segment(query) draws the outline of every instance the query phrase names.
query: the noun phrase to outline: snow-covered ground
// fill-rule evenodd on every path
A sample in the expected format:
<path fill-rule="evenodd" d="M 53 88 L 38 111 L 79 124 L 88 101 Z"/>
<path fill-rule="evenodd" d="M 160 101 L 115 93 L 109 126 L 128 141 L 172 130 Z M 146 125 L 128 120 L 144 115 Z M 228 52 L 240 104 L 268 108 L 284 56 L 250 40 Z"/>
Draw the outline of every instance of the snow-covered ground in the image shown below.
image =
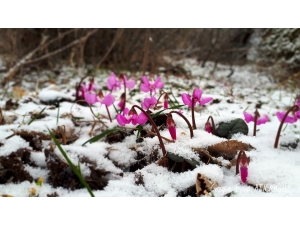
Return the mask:
<path fill-rule="evenodd" d="M 235 73 L 228 78 L 229 70 L 228 66 L 220 65 L 213 75 L 208 72 L 212 70 L 213 64 L 209 62 L 206 67 L 202 68 L 193 60 L 181 61 L 192 74 L 190 78 L 159 74 L 164 84 L 163 91 L 174 93 L 169 98 L 183 105 L 181 93 L 192 93 L 195 88 L 200 88 L 203 92 L 203 97 L 212 97 L 215 101 L 207 104 L 203 107 L 196 106 L 195 119 L 197 128 L 194 132 L 194 137 L 190 139 L 188 125 L 177 115 L 173 114 L 173 118 L 176 124 L 177 140 L 173 143 L 164 141 L 167 152 L 173 153 L 186 159 L 199 160 L 192 148 L 204 148 L 227 140 L 206 132 L 204 128 L 208 117 L 212 115 L 216 124 L 238 118 L 244 119 L 243 112 L 254 113 L 257 104 L 261 106 L 257 109 L 261 115 L 268 115 L 269 121 L 264 124 L 257 126 L 256 136 L 253 136 L 253 122 L 248 123 L 249 131 L 248 135 L 236 134 L 231 138 L 252 145 L 255 149 L 245 152 L 250 158 L 247 182 L 253 185 L 263 185 L 269 192 L 264 192 L 260 189 L 242 183 L 240 175 L 236 175 L 235 166 L 228 168 L 214 164 L 200 162 L 195 168 L 181 172 L 173 172 L 164 167 L 157 165 L 157 160 L 142 166 L 132 172 L 132 166 L 140 161 L 139 154 L 148 159 L 156 150 L 159 158 L 163 155 L 157 137 L 145 137 L 141 143 L 136 142 L 137 130 L 127 136 L 120 142 L 109 144 L 104 138 L 94 143 L 88 143 L 82 146 L 91 136 L 89 135 L 94 119 L 89 107 L 83 106 L 66 101 L 61 102 L 59 108 L 43 103 L 60 98 L 74 100 L 74 85 L 82 78 L 83 71 L 79 71 L 77 76 L 67 69 L 54 81 L 48 82 L 46 77 L 39 76 L 41 85 L 23 96 L 18 101 L 19 106 L 10 110 L 4 110 L 6 102 L 13 93 L 14 89 L 10 88 L 0 103 L 5 120 L 15 117 L 12 123 L 0 125 L 0 156 L 6 157 L 21 148 L 32 150 L 30 155 L 29 164 L 24 163 L 24 170 L 28 172 L 34 181 L 12 182 L 0 185 L 0 194 L 21 197 L 29 196 L 34 187 L 38 196 L 45 196 L 56 193 L 60 197 L 87 197 L 91 194 L 84 188 L 72 190 L 61 187 L 53 187 L 49 182 L 49 173 L 44 152 L 51 144 L 51 140 L 43 140 L 39 151 L 30 146 L 29 142 L 18 135 L 5 139 L 15 131 L 41 132 L 48 135 L 47 128 L 55 130 L 59 127 L 65 127 L 67 133 L 79 137 L 73 143 L 61 145 L 75 166 L 80 164 L 82 175 L 88 177 L 92 173 L 88 163 L 82 159 L 87 158 L 93 161 L 94 168 L 105 171 L 103 177 L 108 183 L 100 190 L 92 190 L 96 197 L 146 197 L 155 196 L 174 197 L 196 184 L 197 173 L 204 175 L 217 185 L 211 192 L 210 196 L 223 196 L 230 193 L 232 197 L 253 197 L 300 196 L 300 166 L 299 121 L 293 124 L 284 125 L 279 142 L 280 144 L 297 143 L 295 148 L 281 146 L 274 148 L 275 137 L 280 123 L 276 116 L 276 111 L 285 111 L 294 104 L 296 95 L 300 93 L 299 89 L 288 89 L 280 88 L 272 81 L 271 76 L 257 72 L 253 66 L 245 66 L 235 67 Z M 96 104 L 93 108 L 94 113 L 102 115 L 107 128 L 98 123 L 94 129 L 94 136 L 106 130 L 120 126 L 115 118 L 117 114 L 113 107 L 109 107 L 113 121 L 109 122 L 105 105 Z M 136 80 L 136 85 L 134 89 L 127 92 L 127 108 L 135 104 L 140 106 L 143 99 L 150 94 L 139 91 L 141 81 L 140 76 L 127 74 L 128 79 Z M 106 81 L 111 73 L 107 72 L 95 76 L 97 90 L 106 87 Z M 29 113 L 38 113 L 45 108 L 46 117 L 37 119 L 28 125 L 32 118 Z M 192 122 L 191 111 L 186 105 L 181 108 L 183 114 Z M 120 89 L 112 93 L 116 99 L 115 106 L 124 89 Z M 170 133 L 167 128 L 159 133 L 166 138 L 171 139 Z M 56 146 L 53 152 L 64 161 L 62 154 Z M 36 182 L 42 176 L 44 180 L 42 186 L 37 186 Z M 71 116 L 81 118 L 80 122 L 74 123 Z M 25 76 L 22 88 L 29 87 Z M 125 126 L 128 130 L 137 126 L 129 124 Z M 217 160 L 229 162 L 220 156 Z M 145 129 L 151 130 L 151 126 L 146 124 Z"/>

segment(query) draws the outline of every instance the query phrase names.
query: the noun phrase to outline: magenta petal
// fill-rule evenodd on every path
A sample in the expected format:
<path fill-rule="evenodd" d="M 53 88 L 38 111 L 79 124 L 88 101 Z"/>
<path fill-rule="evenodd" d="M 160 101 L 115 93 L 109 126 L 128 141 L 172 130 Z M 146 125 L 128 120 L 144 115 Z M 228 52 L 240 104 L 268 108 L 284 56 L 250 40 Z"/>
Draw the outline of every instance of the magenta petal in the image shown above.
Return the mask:
<path fill-rule="evenodd" d="M 141 125 L 145 124 L 148 120 L 148 118 L 144 113 L 140 113 L 137 119 L 137 123 Z"/>
<path fill-rule="evenodd" d="M 132 89 L 133 89 L 135 85 L 135 81 L 133 80 L 126 80 L 126 87 L 131 90 Z"/>
<path fill-rule="evenodd" d="M 202 91 L 198 88 L 196 88 L 193 92 L 193 97 L 196 99 L 200 101 L 202 95 Z"/>
<path fill-rule="evenodd" d="M 294 117 L 296 120 L 300 119 L 300 110 L 296 112 Z"/>
<path fill-rule="evenodd" d="M 129 113 L 129 109 L 126 107 L 123 111 L 123 115 L 127 115 Z"/>
<path fill-rule="evenodd" d="M 241 166 L 240 169 L 240 174 L 242 182 L 245 183 L 247 182 L 248 172 L 248 168 L 244 166 Z"/>
<path fill-rule="evenodd" d="M 201 104 L 199 105 L 203 105 L 211 101 L 212 100 L 214 99 L 212 97 L 208 97 L 206 98 L 202 98 L 199 103 Z"/>
<path fill-rule="evenodd" d="M 149 92 L 150 90 L 149 85 L 143 84 L 141 84 L 140 89 L 141 91 L 145 92 Z"/>
<path fill-rule="evenodd" d="M 142 76 L 142 78 L 141 79 L 143 83 L 149 86 L 150 84 L 148 78 L 146 76 Z"/>
<path fill-rule="evenodd" d="M 119 114 L 117 114 L 116 119 L 118 123 L 122 126 L 124 126 L 129 123 L 129 120 L 124 117 L 123 115 Z"/>
<path fill-rule="evenodd" d="M 254 117 L 250 114 L 246 112 L 243 113 L 244 115 L 245 120 L 247 123 L 252 122 L 254 121 Z"/>
<path fill-rule="evenodd" d="M 296 122 L 296 119 L 294 117 L 288 116 L 287 116 L 284 122 L 285 123 L 292 123 Z M 286 113 L 287 112 L 277 112 L 276 115 L 280 122 L 282 121 Z"/>
<path fill-rule="evenodd" d="M 107 106 L 108 107 L 113 104 L 113 103 L 115 100 L 114 96 L 113 96 L 109 93 L 108 93 L 101 102 L 103 104 Z"/>
<path fill-rule="evenodd" d="M 169 132 L 173 140 L 176 140 L 176 130 L 175 126 L 171 126 L 169 127 L 168 128 Z"/>
<path fill-rule="evenodd" d="M 99 101 L 96 94 L 93 94 L 86 92 L 84 96 L 87 103 L 89 104 L 93 104 Z"/>
<path fill-rule="evenodd" d="M 168 101 L 164 101 L 163 105 L 164 107 L 164 109 L 168 109 Z"/>
<path fill-rule="evenodd" d="M 269 119 L 267 115 L 265 115 L 261 117 L 257 120 L 257 125 L 265 124 L 265 123 L 269 121 Z"/>
<path fill-rule="evenodd" d="M 137 120 L 138 119 L 137 114 L 133 114 L 130 119 L 131 123 L 134 125 L 136 125 L 138 123 Z"/>
<path fill-rule="evenodd" d="M 192 103 L 191 98 L 188 94 L 184 93 L 182 95 L 182 100 L 184 104 L 189 106 L 190 108 L 192 105 Z"/>
<path fill-rule="evenodd" d="M 164 87 L 164 83 L 159 81 L 161 80 L 160 79 L 162 78 L 158 77 L 155 81 L 153 86 L 156 88 L 163 88 Z"/>

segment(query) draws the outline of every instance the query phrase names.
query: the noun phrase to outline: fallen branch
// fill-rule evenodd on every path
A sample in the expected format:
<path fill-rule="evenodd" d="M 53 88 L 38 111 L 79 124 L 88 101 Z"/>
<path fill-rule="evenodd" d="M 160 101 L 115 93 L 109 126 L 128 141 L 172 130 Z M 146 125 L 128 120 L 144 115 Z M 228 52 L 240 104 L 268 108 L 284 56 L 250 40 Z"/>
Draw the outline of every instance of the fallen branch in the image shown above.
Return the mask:
<path fill-rule="evenodd" d="M 2 81 L 1 84 L 3 86 L 5 86 L 8 82 L 19 70 L 24 64 L 25 66 L 26 61 L 30 59 L 37 51 L 41 49 L 41 48 L 44 44 L 46 41 L 48 37 L 47 36 L 43 36 L 41 41 L 38 47 L 33 50 L 30 52 L 24 57 L 16 64 L 11 68 L 9 70 L 4 76 Z"/>

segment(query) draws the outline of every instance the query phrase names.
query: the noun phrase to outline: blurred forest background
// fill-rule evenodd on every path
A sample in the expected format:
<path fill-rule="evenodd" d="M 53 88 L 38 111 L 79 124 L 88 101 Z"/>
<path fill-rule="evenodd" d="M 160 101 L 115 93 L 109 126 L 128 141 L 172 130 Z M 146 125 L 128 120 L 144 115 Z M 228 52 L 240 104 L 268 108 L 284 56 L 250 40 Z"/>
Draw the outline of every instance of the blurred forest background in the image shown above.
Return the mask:
<path fill-rule="evenodd" d="M 279 83 L 289 79 L 299 79 L 300 65 L 300 29 L 232 29 L 218 28 L 185 29 L 181 28 L 175 29 L 126 29 L 122 28 L 114 29 L 103 28 L 95 29 L 0 29 L 0 70 L 1 84 L 5 85 L 14 75 L 26 71 L 35 70 L 50 69 L 58 74 L 62 66 L 87 67 L 91 72 L 101 68 L 116 71 L 124 70 L 134 72 L 140 71 L 153 73 L 164 72 L 183 74 L 188 73 L 181 65 L 173 65 L 166 57 L 176 60 L 192 57 L 198 61 L 200 67 L 204 67 L 208 61 L 214 61 L 214 66 L 212 74 L 219 64 L 229 64 L 231 69 L 228 76 L 234 74 L 234 65 L 255 64 L 259 69 L 268 71 Z"/>

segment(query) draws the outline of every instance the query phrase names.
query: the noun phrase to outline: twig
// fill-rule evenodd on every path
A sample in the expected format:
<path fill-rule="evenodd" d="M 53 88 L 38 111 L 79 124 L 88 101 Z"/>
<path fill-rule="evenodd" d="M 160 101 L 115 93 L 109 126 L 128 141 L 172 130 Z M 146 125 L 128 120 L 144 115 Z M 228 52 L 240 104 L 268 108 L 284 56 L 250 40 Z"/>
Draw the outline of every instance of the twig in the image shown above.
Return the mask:
<path fill-rule="evenodd" d="M 96 63 L 95 69 L 99 69 L 100 66 L 104 61 L 112 50 L 119 39 L 122 35 L 124 31 L 124 28 L 119 28 L 117 31 L 115 36 L 111 44 L 111 45 L 105 54 L 97 64 Z"/>
<path fill-rule="evenodd" d="M 85 40 L 90 36 L 96 32 L 97 32 L 98 29 L 93 29 L 93 30 L 89 32 L 83 37 L 79 38 L 65 46 L 49 53 L 33 60 L 26 62 L 25 65 L 31 64 L 45 59 L 49 57 L 59 53 L 71 47 L 76 44 L 81 42 Z"/>

